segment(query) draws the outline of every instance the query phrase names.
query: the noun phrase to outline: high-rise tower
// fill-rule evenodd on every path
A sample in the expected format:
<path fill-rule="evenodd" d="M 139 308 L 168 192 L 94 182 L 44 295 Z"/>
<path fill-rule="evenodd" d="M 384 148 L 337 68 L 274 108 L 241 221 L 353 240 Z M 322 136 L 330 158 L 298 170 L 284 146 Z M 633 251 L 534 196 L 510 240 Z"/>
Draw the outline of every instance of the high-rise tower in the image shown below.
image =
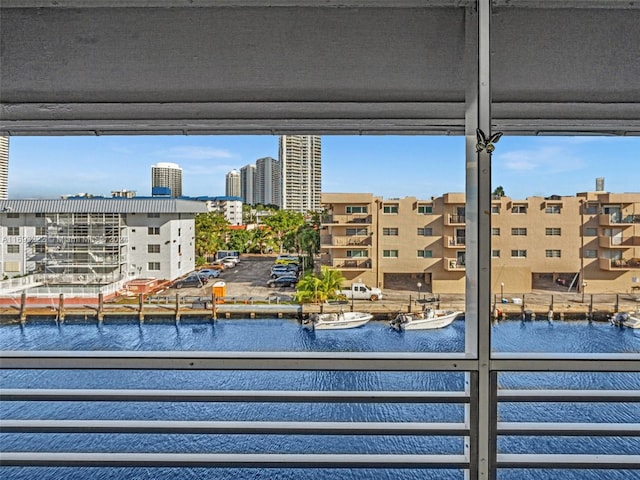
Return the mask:
<path fill-rule="evenodd" d="M 226 185 L 225 192 L 226 196 L 239 197 L 241 196 L 241 181 L 240 172 L 235 169 L 226 174 Z"/>
<path fill-rule="evenodd" d="M 280 139 L 279 152 L 282 180 L 282 193 L 281 208 L 300 212 L 317 211 L 321 210 L 321 136 L 293 135 L 282 135 Z"/>
<path fill-rule="evenodd" d="M 274 205 L 281 206 L 281 187 L 282 185 L 280 163 L 275 159 L 271 157 L 265 157 L 256 160 L 255 189 L 254 197 L 257 203 L 266 205 L 270 204 Z"/>
<path fill-rule="evenodd" d="M 244 204 L 253 205 L 257 203 L 255 197 L 255 182 L 256 168 L 255 164 L 248 164 L 241 168 L 240 172 L 241 188 L 241 196 Z"/>
<path fill-rule="evenodd" d="M 9 150 L 9 138 L 4 136 L 0 136 L 0 199 L 8 199 L 8 172 Z"/>
<path fill-rule="evenodd" d="M 182 169 L 176 163 L 170 163 L 162 162 L 152 166 L 152 196 L 159 196 L 178 197 L 182 196 Z"/>

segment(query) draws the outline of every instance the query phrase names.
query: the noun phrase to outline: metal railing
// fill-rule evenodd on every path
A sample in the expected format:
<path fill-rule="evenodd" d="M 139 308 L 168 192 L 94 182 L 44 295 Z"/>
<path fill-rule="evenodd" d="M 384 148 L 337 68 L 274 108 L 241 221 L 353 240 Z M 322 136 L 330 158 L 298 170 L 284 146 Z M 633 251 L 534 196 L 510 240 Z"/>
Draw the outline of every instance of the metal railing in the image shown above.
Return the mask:
<path fill-rule="evenodd" d="M 637 354 L 610 354 L 495 354 L 491 363 L 490 402 L 485 406 L 478 395 L 478 361 L 461 354 L 369 353 L 195 352 L 3 352 L 2 369 L 151 370 L 349 371 L 374 372 L 465 372 L 468 380 L 465 391 L 355 391 L 91 389 L 3 389 L 2 402 L 205 402 L 361 404 L 456 404 L 465 406 L 465 422 L 441 422 L 227 421 L 155 420 L 1 419 L 3 433 L 148 434 L 343 435 L 376 436 L 383 435 L 464 438 L 464 452 L 441 454 L 419 452 L 407 454 L 295 453 L 228 453 L 86 452 L 5 451 L 0 454 L 0 464 L 7 466 L 80 466 L 211 467 L 422 469 L 462 469 L 468 471 L 471 478 L 477 478 L 478 456 L 477 416 L 484 408 L 489 412 L 492 435 L 490 466 L 491 478 L 502 468 L 569 469 L 606 469 L 629 470 L 640 469 L 640 455 L 499 453 L 497 439 L 506 436 L 548 437 L 559 436 L 640 437 L 640 423 L 582 423 L 499 422 L 497 413 L 499 404 L 516 402 L 571 403 L 640 403 L 640 390 L 520 390 L 499 388 L 499 375 L 508 372 L 640 372 Z"/>

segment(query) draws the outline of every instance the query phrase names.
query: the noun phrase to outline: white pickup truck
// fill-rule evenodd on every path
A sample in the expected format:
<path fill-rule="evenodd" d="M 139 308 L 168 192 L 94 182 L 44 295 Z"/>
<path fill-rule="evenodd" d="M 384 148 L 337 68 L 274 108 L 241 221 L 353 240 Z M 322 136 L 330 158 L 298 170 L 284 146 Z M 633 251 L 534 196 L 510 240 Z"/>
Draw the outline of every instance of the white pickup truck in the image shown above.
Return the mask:
<path fill-rule="evenodd" d="M 344 289 L 336 291 L 336 295 L 345 297 L 348 299 L 358 299 L 369 300 L 374 301 L 382 299 L 382 291 L 378 288 L 371 288 L 362 283 L 353 283 L 350 289 Z"/>

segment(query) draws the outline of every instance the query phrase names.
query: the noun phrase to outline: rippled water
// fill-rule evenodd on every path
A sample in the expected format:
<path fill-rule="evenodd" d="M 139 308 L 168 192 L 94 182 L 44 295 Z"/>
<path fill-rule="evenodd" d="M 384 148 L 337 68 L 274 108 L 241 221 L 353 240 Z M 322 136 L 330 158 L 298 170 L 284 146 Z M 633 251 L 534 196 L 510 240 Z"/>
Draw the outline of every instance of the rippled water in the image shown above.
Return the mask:
<path fill-rule="evenodd" d="M 213 322 L 152 323 L 139 326 L 135 321 L 98 326 L 94 323 L 70 322 L 57 326 L 52 322 L 0 327 L 0 347 L 4 350 L 128 350 L 251 351 L 420 351 L 455 352 L 464 350 L 464 320 L 459 320 L 445 330 L 396 332 L 382 322 L 371 322 L 360 329 L 310 332 L 291 319 L 255 320 L 221 320 Z M 1 388 L 101 388 L 331 390 L 463 390 L 463 373 L 336 372 L 126 371 L 0 371 Z M 318 421 L 462 421 L 465 415 L 461 406 L 430 404 L 316 404 L 48 402 L 1 402 L 1 418 L 217 420 Z M 193 452 L 239 453 L 266 452 L 305 453 L 460 453 L 463 447 L 461 439 L 408 436 L 353 437 L 261 435 L 137 435 L 65 434 L 0 434 L 3 450 Z M 0 477 L 15 479 L 235 479 L 242 478 L 263 479 L 434 479 L 463 478 L 459 471 L 337 469 L 329 470 L 118 468 L 1 468 Z M 506 321 L 492 327 L 492 349 L 503 352 L 640 352 L 640 332 L 599 323 L 579 322 L 526 322 Z M 499 410 L 500 421 L 551 421 L 640 422 L 639 404 L 502 404 Z M 555 452 L 639 454 L 640 440 L 632 438 L 519 438 L 500 438 L 500 453 L 551 453 Z M 510 388 L 587 388 L 640 389 L 638 374 L 521 373 L 500 375 L 500 385 Z M 639 471 L 535 471 L 511 470 L 499 472 L 502 479 L 640 479 Z"/>

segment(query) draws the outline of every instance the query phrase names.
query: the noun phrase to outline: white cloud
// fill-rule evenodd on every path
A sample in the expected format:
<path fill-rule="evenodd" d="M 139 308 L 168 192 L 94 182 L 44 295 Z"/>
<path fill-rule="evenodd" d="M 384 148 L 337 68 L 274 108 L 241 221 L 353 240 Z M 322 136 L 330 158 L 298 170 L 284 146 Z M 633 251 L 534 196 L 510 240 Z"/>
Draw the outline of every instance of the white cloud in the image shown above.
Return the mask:
<path fill-rule="evenodd" d="M 571 152 L 564 148 L 556 146 L 525 150 L 515 150 L 502 153 L 498 155 L 494 155 L 494 168 L 503 168 L 517 172 L 558 173 L 578 170 L 584 168 L 585 162 L 581 159 L 574 156 Z"/>
<path fill-rule="evenodd" d="M 192 146 L 177 146 L 160 153 L 163 156 L 167 158 L 187 160 L 201 160 L 234 158 L 233 154 L 227 150 L 208 147 Z"/>

